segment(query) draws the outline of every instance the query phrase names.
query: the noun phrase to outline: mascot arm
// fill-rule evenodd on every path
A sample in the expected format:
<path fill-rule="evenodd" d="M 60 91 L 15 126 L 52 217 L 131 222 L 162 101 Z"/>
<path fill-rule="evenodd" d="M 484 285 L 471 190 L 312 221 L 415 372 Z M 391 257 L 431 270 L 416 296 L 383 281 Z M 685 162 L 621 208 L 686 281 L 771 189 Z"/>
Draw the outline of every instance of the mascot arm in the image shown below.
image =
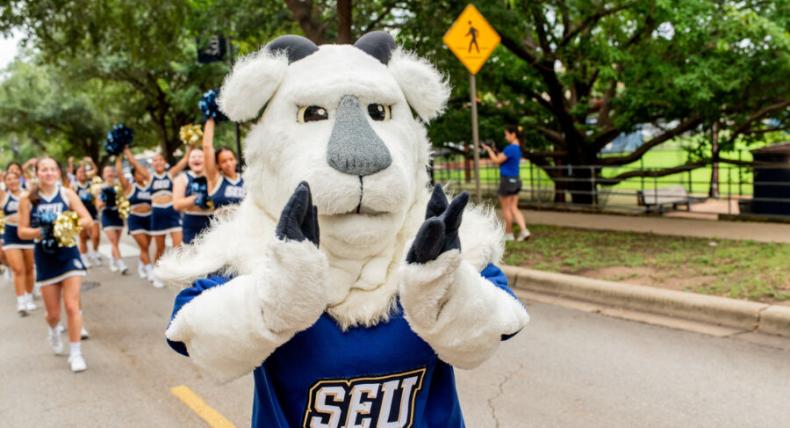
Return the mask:
<path fill-rule="evenodd" d="M 492 356 L 500 342 L 513 336 L 527 324 L 529 317 L 526 310 L 507 286 L 507 280 L 499 269 L 492 265 L 485 268 L 482 275 L 470 264 L 463 260 L 458 249 L 443 253 L 435 260 L 422 264 L 406 264 L 402 267 L 400 296 L 406 317 L 412 329 L 429 344 L 443 361 L 460 368 L 474 368 Z"/>
<path fill-rule="evenodd" d="M 458 232 L 464 207 L 468 200 L 468 194 L 462 194 L 449 203 L 441 188 L 437 186 L 427 206 L 426 219 L 416 236 L 400 272 L 399 294 L 405 315 L 412 329 L 432 346 L 442 360 L 459 368 L 474 368 L 492 355 L 501 340 L 511 337 L 525 326 L 529 318 L 525 308 L 509 290 L 506 279 L 500 270 L 492 265 L 485 268 L 482 275 L 469 263 L 463 260 Z"/>
<path fill-rule="evenodd" d="M 300 242 L 275 240 L 270 246 L 259 270 L 249 275 L 242 275 L 223 283 L 224 279 L 212 278 L 197 281 L 193 287 L 183 290 L 177 297 L 172 320 L 165 334 L 173 349 L 191 358 L 196 365 L 224 382 L 248 373 L 258 366 L 275 350 L 298 332 L 309 327 L 320 317 L 326 306 L 324 276 L 329 267 L 325 257 L 309 240 Z"/>

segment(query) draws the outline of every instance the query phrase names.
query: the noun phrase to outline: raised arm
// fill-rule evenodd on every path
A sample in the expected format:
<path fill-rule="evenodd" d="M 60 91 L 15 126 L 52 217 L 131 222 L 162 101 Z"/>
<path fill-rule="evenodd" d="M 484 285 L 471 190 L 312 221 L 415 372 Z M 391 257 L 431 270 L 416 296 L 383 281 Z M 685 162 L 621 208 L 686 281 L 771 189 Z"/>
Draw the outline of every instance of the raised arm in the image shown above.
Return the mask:
<path fill-rule="evenodd" d="M 174 178 L 183 171 L 186 167 L 188 163 L 189 156 L 192 150 L 192 146 L 188 146 L 186 151 L 182 158 L 168 171 L 170 178 Z"/>
<path fill-rule="evenodd" d="M 215 162 L 215 152 L 213 144 L 215 122 L 213 118 L 208 118 L 203 130 L 203 136 L 202 145 L 204 157 L 204 164 L 205 174 L 207 178 L 209 189 L 214 189 L 220 175 Z"/>
<path fill-rule="evenodd" d="M 86 175 L 87 175 L 89 179 L 91 179 L 98 174 L 98 170 L 96 164 L 93 160 L 93 159 L 88 156 L 86 156 L 82 161 L 83 166 L 84 165 L 90 165 L 92 169 L 88 172 L 86 168 Z"/>
<path fill-rule="evenodd" d="M 120 184 L 121 184 L 123 192 L 126 193 L 130 190 L 131 185 L 123 173 L 123 168 L 122 161 L 120 156 L 115 156 L 115 166 Z"/>
<path fill-rule="evenodd" d="M 151 178 L 151 175 L 147 168 L 146 168 L 136 159 L 131 151 L 127 145 L 124 150 L 124 155 L 128 161 L 136 171 L 143 175 L 146 182 L 149 182 Z"/>
<path fill-rule="evenodd" d="M 173 191 L 173 205 L 174 209 L 180 212 L 196 207 L 195 202 L 197 195 L 186 196 L 187 178 L 185 174 L 181 174 L 174 180 Z"/>

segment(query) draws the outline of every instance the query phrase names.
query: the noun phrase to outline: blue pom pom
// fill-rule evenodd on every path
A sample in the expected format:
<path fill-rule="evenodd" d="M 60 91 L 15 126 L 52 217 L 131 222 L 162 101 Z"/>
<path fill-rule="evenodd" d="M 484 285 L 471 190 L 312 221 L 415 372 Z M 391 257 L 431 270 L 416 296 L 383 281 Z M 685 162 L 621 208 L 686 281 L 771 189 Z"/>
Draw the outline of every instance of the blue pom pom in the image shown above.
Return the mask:
<path fill-rule="evenodd" d="M 199 107 L 206 120 L 211 118 L 218 122 L 222 121 L 227 119 L 219 109 L 217 101 L 219 95 L 217 91 L 212 89 L 203 94 L 198 104 Z"/>
<path fill-rule="evenodd" d="M 112 155 L 116 155 L 122 152 L 124 148 L 131 145 L 133 141 L 133 130 L 122 123 L 120 123 L 113 126 L 113 128 L 108 132 L 104 146 L 108 154 Z"/>

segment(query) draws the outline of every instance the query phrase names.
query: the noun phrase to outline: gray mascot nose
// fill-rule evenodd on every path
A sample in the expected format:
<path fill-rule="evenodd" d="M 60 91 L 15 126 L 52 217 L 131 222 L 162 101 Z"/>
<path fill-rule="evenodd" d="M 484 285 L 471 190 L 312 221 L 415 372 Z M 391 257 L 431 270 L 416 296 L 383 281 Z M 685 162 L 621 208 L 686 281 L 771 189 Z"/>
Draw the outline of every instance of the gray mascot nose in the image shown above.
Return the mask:
<path fill-rule="evenodd" d="M 330 138 L 327 151 L 327 160 L 330 166 L 341 172 L 362 177 L 376 173 L 388 167 L 392 162 L 391 154 L 382 140 L 371 127 L 357 97 L 346 95 L 341 99 L 337 109 L 336 120 Z"/>

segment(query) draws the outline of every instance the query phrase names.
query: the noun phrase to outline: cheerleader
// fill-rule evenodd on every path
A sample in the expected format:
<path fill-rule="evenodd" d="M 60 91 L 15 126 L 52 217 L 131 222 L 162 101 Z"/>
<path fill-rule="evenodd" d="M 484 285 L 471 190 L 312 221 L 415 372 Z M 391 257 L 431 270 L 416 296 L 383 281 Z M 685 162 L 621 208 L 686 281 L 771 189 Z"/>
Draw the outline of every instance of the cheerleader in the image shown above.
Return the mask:
<path fill-rule="evenodd" d="M 83 229 L 80 234 L 80 238 L 79 247 L 83 262 L 87 268 L 101 265 L 101 258 L 98 251 L 100 243 L 100 233 L 98 219 L 98 211 L 96 207 L 96 196 L 93 191 L 90 172 L 95 176 L 96 167 L 91 158 L 85 158 L 76 169 L 75 174 L 75 182 L 73 188 L 91 216 L 94 221 L 92 227 Z M 92 245 L 90 250 L 88 245 L 89 240 Z"/>
<path fill-rule="evenodd" d="M 15 172 L 7 172 L 4 177 L 5 191 L 0 191 L 0 198 L 2 202 L 2 207 L 6 222 L 3 237 L 3 251 L 5 255 L 6 263 L 10 268 L 13 274 L 13 281 L 17 299 L 17 310 L 20 316 L 26 316 L 30 312 L 38 309 L 33 301 L 34 276 L 34 256 L 33 251 L 34 241 L 20 239 L 18 235 L 18 216 L 19 202 L 25 195 L 20 186 L 19 175 Z"/>
<path fill-rule="evenodd" d="M 112 165 L 106 165 L 102 172 L 102 176 L 104 183 L 101 192 L 101 196 L 97 202 L 97 204 L 101 211 L 100 215 L 101 219 L 101 227 L 111 244 L 111 258 L 109 264 L 111 272 L 119 272 L 123 275 L 128 274 L 128 269 L 123 261 L 119 247 L 119 243 L 124 224 L 123 220 L 120 216 L 116 200 L 117 197 L 115 187 L 118 173 Z"/>
<path fill-rule="evenodd" d="M 8 173 L 15 173 L 19 177 L 20 187 L 25 192 L 28 188 L 28 180 L 23 172 L 24 170 L 21 164 L 17 162 L 13 161 L 8 164 L 6 171 Z"/>
<path fill-rule="evenodd" d="M 60 301 L 62 296 L 68 317 L 67 327 L 70 346 L 68 359 L 72 372 L 80 372 L 86 370 L 87 366 L 81 352 L 81 341 L 82 317 L 80 309 L 80 294 L 81 276 L 86 275 L 77 247 L 60 247 L 53 240 L 52 234 L 53 220 L 61 213 L 68 210 L 76 212 L 82 227 L 90 227 L 92 220 L 89 214 L 74 191 L 58 185 L 60 173 L 57 163 L 52 158 L 43 158 L 38 162 L 36 170 L 37 184 L 32 186 L 28 195 L 23 196 L 19 204 L 18 227 L 18 237 L 25 240 L 36 239 L 34 254 L 36 266 L 36 283 L 40 286 L 46 310 L 46 320 L 49 326 L 49 342 L 55 354 L 60 355 L 63 351 L 63 343 L 56 330 L 60 317 Z"/>
<path fill-rule="evenodd" d="M 150 237 L 151 211 L 150 173 L 134 157 L 130 149 L 127 146 L 124 150 L 124 155 L 133 168 L 134 183 L 131 183 L 121 174 L 120 181 L 130 206 L 130 212 L 127 221 L 128 233 L 135 239 L 140 251 L 138 265 L 138 275 L 143 279 L 152 280 L 153 276 L 149 250 L 151 241 Z M 121 159 L 116 157 L 116 170 L 122 170 Z"/>
<path fill-rule="evenodd" d="M 226 206 L 240 203 L 244 196 L 244 184 L 243 179 L 237 171 L 237 160 L 233 151 L 226 148 L 221 148 L 215 152 L 213 145 L 213 139 L 215 123 L 214 118 L 209 118 L 204 126 L 203 141 L 203 147 L 205 171 L 211 198 L 216 209 Z"/>
<path fill-rule="evenodd" d="M 182 236 L 181 216 L 173 207 L 173 180 L 186 168 L 191 150 L 191 146 L 182 158 L 173 167 L 167 170 L 165 157 L 161 154 L 156 154 L 152 160 L 153 173 L 150 186 L 152 197 L 151 234 L 154 238 L 155 246 L 154 262 L 160 258 L 166 249 L 166 235 L 170 235 L 173 247 L 181 246 Z"/>
<path fill-rule="evenodd" d="M 176 210 L 182 213 L 183 242 L 188 244 L 195 240 L 209 225 L 213 211 L 213 204 L 208 195 L 208 184 L 204 172 L 204 154 L 202 150 L 196 148 L 191 150 L 188 159 L 189 171 L 179 176 L 174 183 L 174 192 L 173 205 Z"/>

